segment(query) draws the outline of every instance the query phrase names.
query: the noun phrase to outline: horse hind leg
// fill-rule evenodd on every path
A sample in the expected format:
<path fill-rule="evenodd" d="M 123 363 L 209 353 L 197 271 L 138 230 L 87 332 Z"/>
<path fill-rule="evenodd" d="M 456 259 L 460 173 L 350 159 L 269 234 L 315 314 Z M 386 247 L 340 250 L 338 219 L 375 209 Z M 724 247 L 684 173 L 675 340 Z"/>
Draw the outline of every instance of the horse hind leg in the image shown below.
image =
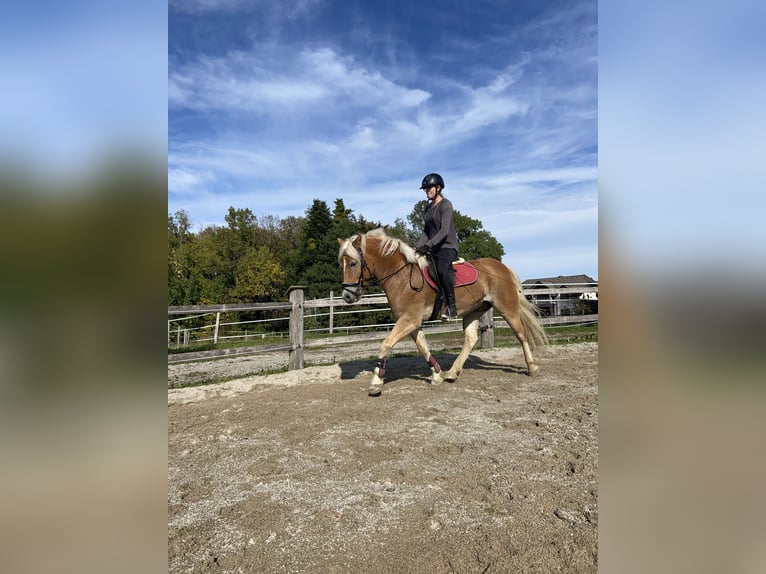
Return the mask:
<path fill-rule="evenodd" d="M 479 314 L 473 313 L 463 318 L 464 343 L 460 353 L 449 370 L 442 375 L 444 379 L 450 381 L 456 380 L 461 373 L 465 362 L 473 349 L 479 338 L 478 333 L 478 325 L 480 316 L 484 313 L 483 309 Z"/>
<path fill-rule="evenodd" d="M 531 376 L 535 374 L 539 369 L 538 365 L 535 362 L 530 345 L 527 339 L 527 334 L 519 313 L 511 314 L 502 313 L 505 319 L 511 327 L 521 346 L 528 369 L 528 374 Z"/>

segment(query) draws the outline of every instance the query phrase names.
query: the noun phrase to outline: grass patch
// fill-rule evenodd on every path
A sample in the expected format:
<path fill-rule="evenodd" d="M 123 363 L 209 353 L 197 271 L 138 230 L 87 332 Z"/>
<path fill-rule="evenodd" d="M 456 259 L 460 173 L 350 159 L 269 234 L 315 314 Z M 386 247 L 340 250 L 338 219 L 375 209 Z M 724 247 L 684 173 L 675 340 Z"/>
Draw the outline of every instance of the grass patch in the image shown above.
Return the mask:
<path fill-rule="evenodd" d="M 561 325 L 563 326 L 548 327 L 544 328 L 550 345 L 563 345 L 584 342 L 598 342 L 598 325 Z M 495 328 L 495 346 L 511 346 L 518 345 L 518 341 L 512 331 L 509 327 Z"/>

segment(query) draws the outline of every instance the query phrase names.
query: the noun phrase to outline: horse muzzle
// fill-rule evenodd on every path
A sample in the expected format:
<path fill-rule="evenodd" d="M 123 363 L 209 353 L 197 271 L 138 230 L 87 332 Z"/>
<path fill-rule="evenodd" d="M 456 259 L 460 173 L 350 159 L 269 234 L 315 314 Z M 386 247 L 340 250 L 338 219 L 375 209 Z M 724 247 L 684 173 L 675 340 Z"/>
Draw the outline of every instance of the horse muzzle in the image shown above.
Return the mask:
<path fill-rule="evenodd" d="M 343 300 L 348 304 L 354 303 L 359 300 L 361 295 L 360 288 L 356 285 L 344 285 L 342 295 Z"/>

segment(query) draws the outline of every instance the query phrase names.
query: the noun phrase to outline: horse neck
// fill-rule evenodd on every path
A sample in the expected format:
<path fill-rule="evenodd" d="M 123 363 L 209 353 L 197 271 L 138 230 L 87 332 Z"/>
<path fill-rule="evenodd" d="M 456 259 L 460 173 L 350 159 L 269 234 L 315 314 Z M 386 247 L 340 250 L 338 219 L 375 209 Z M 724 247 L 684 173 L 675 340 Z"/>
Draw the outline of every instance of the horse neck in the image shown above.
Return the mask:
<path fill-rule="evenodd" d="M 399 250 L 395 251 L 392 255 L 385 256 L 380 254 L 380 250 L 381 242 L 376 239 L 368 239 L 366 243 L 365 255 L 366 263 L 372 275 L 380 281 L 395 272 L 406 264 L 405 258 Z"/>

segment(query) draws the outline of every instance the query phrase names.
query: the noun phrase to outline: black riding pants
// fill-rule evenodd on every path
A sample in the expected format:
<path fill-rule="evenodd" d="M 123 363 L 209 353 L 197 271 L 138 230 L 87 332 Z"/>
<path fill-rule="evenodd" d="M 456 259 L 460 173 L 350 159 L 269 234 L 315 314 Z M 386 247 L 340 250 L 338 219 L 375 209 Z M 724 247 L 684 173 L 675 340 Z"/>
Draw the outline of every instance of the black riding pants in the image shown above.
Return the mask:
<path fill-rule="evenodd" d="M 457 257 L 457 250 L 450 248 L 444 248 L 432 255 L 432 260 L 435 264 L 438 277 L 438 281 L 443 292 L 445 303 L 450 304 L 455 302 L 454 292 L 455 280 L 455 271 L 452 263 Z"/>

